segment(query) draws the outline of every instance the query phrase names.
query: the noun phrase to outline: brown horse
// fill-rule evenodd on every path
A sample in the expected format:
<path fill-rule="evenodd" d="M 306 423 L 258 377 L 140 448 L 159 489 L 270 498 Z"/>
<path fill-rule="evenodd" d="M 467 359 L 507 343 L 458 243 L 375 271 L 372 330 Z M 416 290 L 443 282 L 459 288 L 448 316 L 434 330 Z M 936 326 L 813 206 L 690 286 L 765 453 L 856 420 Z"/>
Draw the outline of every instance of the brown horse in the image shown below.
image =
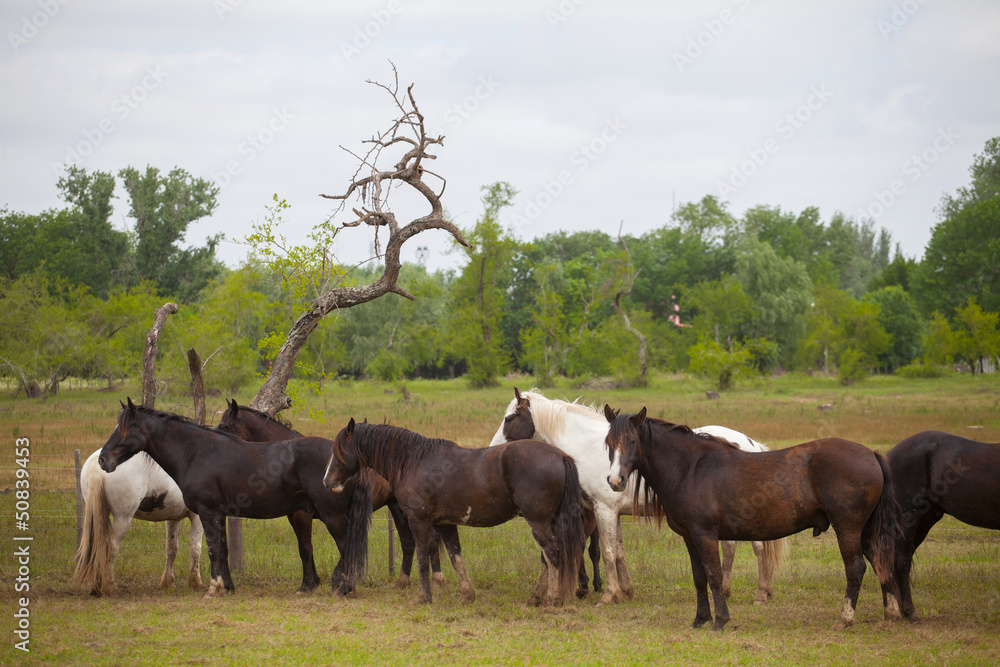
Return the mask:
<path fill-rule="evenodd" d="M 484 449 L 468 449 L 446 440 L 429 438 L 396 426 L 358 424 L 352 419 L 336 436 L 324 480 L 326 486 L 335 491 L 361 469 L 371 468 L 390 483 L 416 540 L 420 587 L 415 603 L 431 602 L 428 556 L 435 528 L 442 538 L 461 583 L 462 598 L 469 603 L 475 599 L 475 590 L 465 570 L 457 526 L 495 527 L 522 514 L 542 549 L 543 570 L 529 604 L 558 605 L 571 596 L 586 537 L 583 524 L 583 500 L 574 460 L 546 442 L 527 440 Z"/>
<path fill-rule="evenodd" d="M 847 583 L 843 610 L 836 629 L 852 624 L 867 559 L 872 563 L 882 586 L 886 619 L 899 619 L 898 594 L 893 565 L 897 527 L 896 508 L 889 467 L 884 457 L 860 444 L 831 437 L 777 451 L 747 453 L 716 437 L 694 433 L 690 428 L 647 417 L 645 407 L 636 415 L 617 415 L 606 405 L 604 413 L 610 424 L 607 442 L 612 463 L 608 480 L 613 489 L 622 490 L 634 470 L 645 483 L 646 507 L 667 518 L 668 525 L 683 537 L 689 553 L 697 596 L 697 612 L 692 627 L 698 627 L 712 619 L 706 586 L 711 586 L 716 616 L 713 628 L 720 631 L 729 620 L 719 557 L 719 540 L 775 540 L 812 527 L 814 537 L 833 526 L 845 567 Z M 634 501 L 640 502 L 638 489 Z"/>
<path fill-rule="evenodd" d="M 217 427 L 221 431 L 231 433 L 244 440 L 252 442 L 282 441 L 305 436 L 269 414 L 247 407 L 240 407 L 234 398 L 223 414 Z M 371 499 L 373 511 L 387 505 L 396 527 L 402 549 L 401 571 L 396 583 L 397 588 L 410 586 L 413 554 L 415 543 L 405 517 L 397 502 L 387 481 L 370 470 L 363 473 L 371 490 Z M 301 512 L 288 517 L 299 540 L 300 555 L 304 564 L 311 564 L 311 586 L 307 587 L 307 578 L 305 565 L 301 592 L 315 588 L 318 583 L 312 552 L 311 538 L 313 514 Z M 442 586 L 445 580 L 441 571 L 439 548 L 431 548 L 432 582 Z M 441 539 L 435 534 L 435 540 L 439 544 Z"/>
<path fill-rule="evenodd" d="M 211 584 L 206 596 L 218 596 L 235 590 L 229 568 L 225 516 L 267 519 L 293 515 L 302 511 L 317 515 L 323 521 L 338 547 L 341 557 L 332 575 L 331 586 L 336 594 L 344 595 L 354 590 L 354 582 L 364 572 L 367 555 L 367 533 L 371 515 L 370 491 L 362 480 L 351 480 L 340 494 L 331 494 L 322 484 L 321 471 L 329 454 L 330 441 L 319 438 L 301 438 L 279 442 L 249 443 L 229 434 L 202 426 L 180 416 L 133 404 L 130 399 L 120 412 L 117 426 L 99 454 L 99 465 L 108 474 L 143 450 L 174 480 L 182 492 L 184 504 L 199 515 L 203 525 L 211 562 Z"/>
<path fill-rule="evenodd" d="M 938 431 L 925 431 L 909 437 L 899 443 L 888 452 L 887 458 L 892 470 L 894 487 L 901 509 L 902 536 L 896 553 L 896 575 L 900 586 L 902 614 L 910 619 L 916 616 L 910 585 L 910 574 L 914 552 L 924 540 L 932 526 L 946 513 L 967 524 L 1000 531 L 1000 444 L 978 442 L 960 436 Z"/>

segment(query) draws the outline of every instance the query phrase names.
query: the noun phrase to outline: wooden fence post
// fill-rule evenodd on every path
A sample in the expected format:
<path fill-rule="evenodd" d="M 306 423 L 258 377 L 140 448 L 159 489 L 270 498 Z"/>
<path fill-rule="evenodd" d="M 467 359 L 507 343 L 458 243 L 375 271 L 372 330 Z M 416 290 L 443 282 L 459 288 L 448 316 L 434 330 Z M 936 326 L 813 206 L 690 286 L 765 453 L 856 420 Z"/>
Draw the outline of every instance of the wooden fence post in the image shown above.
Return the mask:
<path fill-rule="evenodd" d="M 80 449 L 74 449 L 75 475 L 76 501 L 76 545 L 78 550 L 82 539 L 84 515 L 84 506 L 81 483 L 81 464 Z"/>

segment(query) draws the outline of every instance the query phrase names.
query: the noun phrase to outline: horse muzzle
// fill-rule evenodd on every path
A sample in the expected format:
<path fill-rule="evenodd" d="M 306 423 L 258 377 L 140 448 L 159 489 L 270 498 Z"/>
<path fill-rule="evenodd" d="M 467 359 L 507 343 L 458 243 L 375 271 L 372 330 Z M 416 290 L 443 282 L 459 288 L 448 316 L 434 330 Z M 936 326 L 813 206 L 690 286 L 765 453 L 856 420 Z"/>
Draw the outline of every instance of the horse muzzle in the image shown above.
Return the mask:
<path fill-rule="evenodd" d="M 101 469 L 107 473 L 111 473 L 115 471 L 117 464 L 108 460 L 105 456 L 100 456 L 98 460 L 99 465 Z"/>
<path fill-rule="evenodd" d="M 625 489 L 626 485 L 624 479 L 618 476 L 609 475 L 607 478 L 608 483 L 612 490 L 616 492 L 621 492 Z"/>

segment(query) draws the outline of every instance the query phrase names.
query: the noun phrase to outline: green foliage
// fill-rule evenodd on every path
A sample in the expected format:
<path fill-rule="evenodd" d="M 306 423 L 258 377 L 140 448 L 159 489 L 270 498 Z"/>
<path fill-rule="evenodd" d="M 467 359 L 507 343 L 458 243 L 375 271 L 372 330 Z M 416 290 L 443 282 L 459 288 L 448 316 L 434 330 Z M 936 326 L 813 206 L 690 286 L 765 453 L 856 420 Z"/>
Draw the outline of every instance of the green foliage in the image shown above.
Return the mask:
<path fill-rule="evenodd" d="M 796 355 L 798 364 L 805 369 L 815 369 L 821 367 L 828 371 L 831 364 L 841 367 L 840 378 L 849 382 L 856 381 L 861 373 L 867 374 L 877 363 L 879 356 L 885 354 L 890 348 L 892 337 L 883 327 L 880 321 L 881 312 L 877 303 L 855 299 L 845 292 L 825 285 L 818 285 L 814 291 L 814 299 L 805 317 L 806 327 L 806 336 Z"/>
<path fill-rule="evenodd" d="M 728 350 L 710 338 L 704 337 L 689 350 L 690 360 L 690 371 L 696 375 L 711 381 L 716 389 L 723 391 L 730 389 L 739 379 L 750 377 L 754 374 L 754 362 L 751 350 L 737 342 Z"/>
<path fill-rule="evenodd" d="M 935 310 L 922 338 L 923 362 L 932 365 L 949 364 L 953 362 L 956 348 L 955 333 L 947 319 L 939 312 Z"/>
<path fill-rule="evenodd" d="M 739 280 L 731 274 L 727 274 L 719 280 L 701 282 L 690 289 L 687 301 L 697 307 L 697 313 L 692 321 L 695 331 L 700 335 L 716 336 L 718 340 L 744 340 L 749 333 L 756 314 L 753 302 L 745 292 Z"/>
<path fill-rule="evenodd" d="M 924 326 L 912 297 L 899 286 L 893 285 L 870 292 L 864 297 L 865 301 L 875 304 L 879 307 L 879 322 L 883 328 L 892 338 L 892 343 L 888 350 L 879 355 L 879 363 L 891 370 L 908 364 L 919 356 Z"/>
<path fill-rule="evenodd" d="M 925 314 L 939 309 L 947 316 L 952 315 L 972 297 L 990 312 L 1000 311 L 1000 197 L 967 206 L 935 226 L 914 280 L 918 301 Z"/>
<path fill-rule="evenodd" d="M 871 368 L 871 357 L 863 352 L 848 346 L 840 355 L 838 377 L 840 384 L 845 385 L 850 385 L 865 379 L 870 374 Z"/>
<path fill-rule="evenodd" d="M 131 166 L 118 171 L 130 200 L 129 214 L 135 221 L 135 242 L 133 266 L 133 281 L 152 280 L 159 286 L 161 293 L 175 295 L 183 301 L 191 300 L 222 269 L 214 256 L 214 249 L 222 236 L 213 237 L 204 248 L 183 249 L 178 245 L 184 240 L 189 224 L 212 213 L 216 207 L 219 188 L 208 180 L 194 177 L 177 166 L 165 176 L 161 176 L 159 169 L 148 165 L 144 174 Z"/>
<path fill-rule="evenodd" d="M 749 336 L 755 338 L 766 338 L 778 344 L 781 361 L 789 361 L 804 330 L 802 316 L 810 302 L 812 284 L 803 264 L 793 259 L 780 257 L 770 246 L 752 237 L 747 237 L 736 259 L 736 275 L 755 307 L 755 315 L 749 327 Z"/>
<path fill-rule="evenodd" d="M 902 377 L 910 379 L 930 379 L 934 378 L 945 377 L 952 374 L 948 367 L 945 366 L 918 361 L 895 369 L 895 373 Z"/>
<path fill-rule="evenodd" d="M 500 226 L 498 219 L 500 210 L 510 205 L 517 192 L 508 182 L 497 182 L 483 189 L 486 193 L 482 198 L 484 212 L 473 228 L 462 232 L 472 247 L 458 246 L 466 256 L 468 261 L 461 274 L 453 283 L 451 314 L 448 325 L 454 353 L 466 361 L 470 385 L 476 387 L 495 386 L 508 368 L 510 361 L 501 329 L 504 305 L 505 289 L 510 284 L 511 261 L 517 250 L 517 241 Z"/>
<path fill-rule="evenodd" d="M 957 312 L 955 320 L 959 327 L 955 332 L 954 341 L 954 352 L 956 357 L 964 360 L 968 365 L 973 375 L 982 368 L 984 359 L 995 359 L 1000 356 L 1000 333 L 997 329 L 1000 314 L 993 312 L 985 312 L 976 302 L 974 298 L 970 298 L 966 306 Z"/>
<path fill-rule="evenodd" d="M 396 353 L 382 348 L 377 354 L 369 363 L 366 368 L 368 374 L 377 379 L 388 382 L 398 381 L 403 375 L 405 365 L 403 359 Z"/>

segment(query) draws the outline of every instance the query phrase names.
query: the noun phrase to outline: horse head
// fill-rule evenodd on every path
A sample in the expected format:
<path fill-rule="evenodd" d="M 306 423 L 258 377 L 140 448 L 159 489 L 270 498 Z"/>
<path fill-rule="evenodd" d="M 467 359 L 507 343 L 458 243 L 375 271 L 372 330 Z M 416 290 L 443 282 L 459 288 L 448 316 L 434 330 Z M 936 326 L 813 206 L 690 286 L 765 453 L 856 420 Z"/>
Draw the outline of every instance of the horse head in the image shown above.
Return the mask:
<path fill-rule="evenodd" d="M 608 448 L 608 454 L 610 462 L 610 470 L 607 480 L 610 487 L 617 492 L 624 491 L 629 477 L 635 469 L 639 454 L 639 429 L 646 420 L 646 410 L 644 406 L 638 414 L 620 414 L 620 410 L 615 411 L 605 404 L 605 416 L 611 425 L 605 441 Z"/>
<path fill-rule="evenodd" d="M 103 447 L 99 456 L 98 463 L 102 470 L 109 473 L 113 472 L 117 467 L 145 448 L 149 438 L 146 427 L 141 418 L 140 406 L 134 405 L 129 396 L 126 404 L 120 402 L 121 408 L 118 418 L 117 426 Z"/>
<path fill-rule="evenodd" d="M 352 417 L 347 425 L 337 435 L 331 448 L 331 455 L 324 476 L 324 486 L 331 491 L 336 492 L 343 491 L 346 480 L 358 472 L 360 468 L 358 458 L 354 450 L 353 441 L 356 424 Z"/>
<path fill-rule="evenodd" d="M 491 447 L 517 440 L 531 439 L 535 437 L 535 427 L 530 405 L 530 397 L 521 393 L 516 387 L 514 393 L 515 397 L 508 405 L 502 421 L 490 443 Z"/>

